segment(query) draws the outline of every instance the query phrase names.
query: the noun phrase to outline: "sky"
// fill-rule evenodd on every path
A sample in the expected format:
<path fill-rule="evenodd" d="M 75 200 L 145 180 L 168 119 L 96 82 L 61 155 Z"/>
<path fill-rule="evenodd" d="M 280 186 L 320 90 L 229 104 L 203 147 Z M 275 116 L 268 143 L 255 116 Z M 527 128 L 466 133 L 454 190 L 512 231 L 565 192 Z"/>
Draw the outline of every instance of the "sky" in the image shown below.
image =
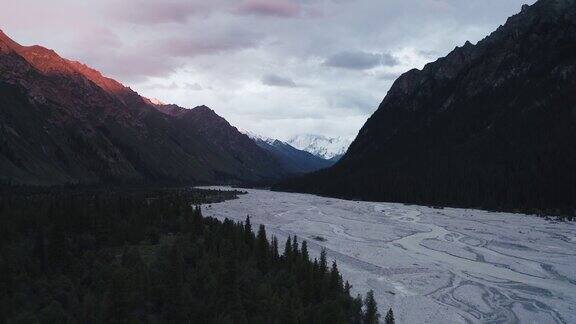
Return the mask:
<path fill-rule="evenodd" d="M 533 4 L 534 0 L 187 0 L 2 0 L 0 7 L 0 29 L 23 45 L 37 44 L 53 49 L 64 57 L 80 61 L 125 84 L 144 96 L 189 108 L 206 104 L 236 127 L 266 136 L 285 140 L 300 134 L 354 137 L 367 119 L 376 109 L 397 76 L 413 68 L 419 68 L 469 41 L 476 43 L 505 22 L 506 18 L 520 11 L 522 4 Z"/>

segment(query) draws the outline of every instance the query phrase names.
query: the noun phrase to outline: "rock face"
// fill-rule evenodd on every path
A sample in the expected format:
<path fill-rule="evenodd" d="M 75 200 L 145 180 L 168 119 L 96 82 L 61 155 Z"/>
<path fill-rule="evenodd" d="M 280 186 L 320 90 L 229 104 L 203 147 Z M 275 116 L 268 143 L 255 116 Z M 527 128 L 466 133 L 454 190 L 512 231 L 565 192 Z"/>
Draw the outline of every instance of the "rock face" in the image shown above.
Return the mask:
<path fill-rule="evenodd" d="M 186 109 L 173 105 L 161 105 L 142 97 L 127 87 L 80 63 L 63 59 L 53 51 L 39 46 L 21 46 L 0 31 L 0 184 L 35 184 L 98 183 L 227 183 L 258 182 L 276 180 L 287 174 L 270 153 L 263 150 L 214 112 L 206 107 Z"/>
<path fill-rule="evenodd" d="M 310 192 L 350 198 L 506 209 L 520 209 L 574 212 L 576 205 L 576 77 L 576 0 L 542 0 L 531 6 L 524 6 L 522 12 L 508 19 L 506 23 L 475 46 L 468 42 L 437 61 L 426 65 L 423 70 L 412 70 L 401 76 L 394 84 L 375 113 L 367 121 L 343 158 L 332 168 L 284 183 L 278 187 L 285 190 Z"/>

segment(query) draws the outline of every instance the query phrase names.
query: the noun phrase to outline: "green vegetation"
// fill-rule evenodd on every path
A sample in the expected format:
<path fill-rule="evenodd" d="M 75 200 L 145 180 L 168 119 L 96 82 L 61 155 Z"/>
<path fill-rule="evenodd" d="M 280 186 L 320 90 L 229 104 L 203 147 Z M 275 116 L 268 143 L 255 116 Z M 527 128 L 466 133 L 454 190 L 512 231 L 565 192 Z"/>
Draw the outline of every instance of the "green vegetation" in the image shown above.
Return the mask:
<path fill-rule="evenodd" d="M 290 237 L 284 246 L 284 253 L 279 255 L 277 238 L 268 239 L 265 228 L 261 225 L 254 235 L 249 217 L 245 223 L 204 218 L 197 204 L 234 198 L 239 192 L 192 190 L 159 190 L 155 191 L 14 194 L 0 196 L 0 323 L 151 323 L 158 322 L 181 323 L 373 323 L 379 317 L 372 292 L 364 299 L 350 296 L 351 286 L 342 279 L 335 261 L 329 269 L 325 250 L 319 260 L 310 260 L 306 241 L 299 242 L 297 237 Z"/>

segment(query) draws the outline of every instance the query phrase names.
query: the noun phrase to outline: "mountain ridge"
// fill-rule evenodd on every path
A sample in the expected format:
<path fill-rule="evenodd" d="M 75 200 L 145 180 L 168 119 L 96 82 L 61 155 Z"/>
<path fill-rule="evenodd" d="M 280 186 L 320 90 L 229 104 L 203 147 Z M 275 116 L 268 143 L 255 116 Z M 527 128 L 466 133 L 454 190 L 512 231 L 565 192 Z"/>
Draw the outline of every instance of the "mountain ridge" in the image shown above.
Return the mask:
<path fill-rule="evenodd" d="M 397 79 L 374 114 L 369 118 L 341 160 L 331 168 L 280 184 L 276 189 L 312 193 L 347 198 L 480 208 L 558 212 L 572 212 L 576 206 L 576 181 L 573 170 L 576 166 L 576 151 L 571 143 L 576 142 L 576 54 L 576 0 L 541 0 L 530 6 L 524 6 L 521 12 L 509 18 L 506 23 L 475 45 L 468 42 L 452 51 L 446 56 L 428 64 L 421 70 L 410 70 Z"/>
<path fill-rule="evenodd" d="M 57 184 L 130 183 L 177 183 L 200 184 L 255 183 L 275 180 L 287 174 L 271 154 L 260 148 L 211 110 L 203 107 L 188 110 L 174 105 L 172 109 L 179 112 L 178 116 L 173 116 L 122 84 L 81 63 L 62 58 L 56 52 L 37 45 L 21 46 L 2 32 L 0 36 L 0 143 L 0 182 L 7 184 L 34 184 L 53 185 Z M 218 127 L 209 127 L 214 122 Z"/>
<path fill-rule="evenodd" d="M 240 131 L 245 134 L 254 141 L 257 145 L 266 150 L 275 156 L 285 169 L 295 175 L 313 172 L 333 165 L 333 162 L 314 155 L 312 153 L 298 149 L 286 142 L 258 135 L 248 131 Z"/>
<path fill-rule="evenodd" d="M 352 139 L 347 137 L 328 137 L 320 135 L 308 134 L 293 136 L 286 142 L 298 149 L 306 151 L 321 158 L 335 162 L 344 154 L 352 141 Z"/>

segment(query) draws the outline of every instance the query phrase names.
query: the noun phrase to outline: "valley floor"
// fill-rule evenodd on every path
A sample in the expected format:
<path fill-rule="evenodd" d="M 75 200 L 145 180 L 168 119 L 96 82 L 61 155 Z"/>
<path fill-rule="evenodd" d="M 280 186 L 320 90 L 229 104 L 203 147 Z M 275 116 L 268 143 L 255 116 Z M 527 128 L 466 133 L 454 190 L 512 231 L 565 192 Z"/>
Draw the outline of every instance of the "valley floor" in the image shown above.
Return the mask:
<path fill-rule="evenodd" d="M 202 207 L 204 216 L 243 221 L 249 214 L 253 224 L 265 224 L 268 233 L 279 237 L 282 247 L 287 235 L 297 235 L 300 242 L 307 239 L 312 256 L 317 256 L 322 247 L 327 248 L 329 259 L 335 259 L 345 279 L 350 281 L 355 292 L 363 294 L 373 288 L 382 315 L 392 306 L 398 323 L 576 323 L 576 222 L 561 223 L 527 215 L 450 208 L 440 209 L 393 203 L 356 202 L 303 194 L 283 193 L 260 190 L 247 190 L 248 194 L 237 199 Z"/>

